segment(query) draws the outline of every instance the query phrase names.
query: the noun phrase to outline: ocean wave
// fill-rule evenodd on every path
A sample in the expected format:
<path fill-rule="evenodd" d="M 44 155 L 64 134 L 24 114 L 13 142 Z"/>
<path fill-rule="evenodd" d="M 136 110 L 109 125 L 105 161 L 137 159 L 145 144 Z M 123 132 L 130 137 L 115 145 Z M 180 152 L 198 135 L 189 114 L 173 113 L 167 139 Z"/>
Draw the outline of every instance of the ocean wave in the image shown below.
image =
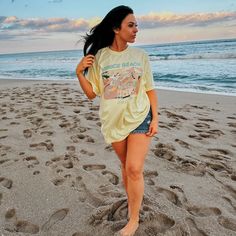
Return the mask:
<path fill-rule="evenodd" d="M 208 77 L 198 74 L 192 74 L 186 75 L 180 74 L 176 74 L 166 73 L 168 74 L 157 73 L 153 72 L 154 81 L 157 83 L 165 83 L 178 85 L 185 86 L 182 84 L 189 85 L 203 85 L 203 87 L 207 86 L 209 89 L 213 86 L 227 87 L 236 90 L 236 78 L 235 76 L 223 75 L 219 75 L 215 77 Z"/>
<path fill-rule="evenodd" d="M 232 52 L 234 53 L 209 53 L 191 54 L 183 54 L 179 53 L 175 54 L 150 54 L 149 56 L 151 61 L 166 60 L 184 60 L 201 59 L 236 59 L 236 53 Z"/>

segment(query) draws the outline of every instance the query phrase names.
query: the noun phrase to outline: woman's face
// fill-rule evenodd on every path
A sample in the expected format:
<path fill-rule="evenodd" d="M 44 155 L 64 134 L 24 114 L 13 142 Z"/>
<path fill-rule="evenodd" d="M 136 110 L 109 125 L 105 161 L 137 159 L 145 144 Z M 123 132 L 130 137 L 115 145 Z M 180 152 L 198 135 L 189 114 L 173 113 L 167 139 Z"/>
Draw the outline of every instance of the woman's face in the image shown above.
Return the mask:
<path fill-rule="evenodd" d="M 124 19 L 121 24 L 121 27 L 118 29 L 114 30 L 116 35 L 118 39 L 122 40 L 122 41 L 131 43 L 135 42 L 136 35 L 138 31 L 137 24 L 137 22 L 134 15 L 132 14 L 128 14 Z"/>

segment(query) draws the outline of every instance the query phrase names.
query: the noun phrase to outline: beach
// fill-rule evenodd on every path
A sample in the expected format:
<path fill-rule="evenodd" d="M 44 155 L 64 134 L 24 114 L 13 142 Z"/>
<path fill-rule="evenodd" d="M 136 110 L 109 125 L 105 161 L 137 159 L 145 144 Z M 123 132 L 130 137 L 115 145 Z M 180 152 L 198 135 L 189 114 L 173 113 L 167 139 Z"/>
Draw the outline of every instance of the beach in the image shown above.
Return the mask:
<path fill-rule="evenodd" d="M 120 163 L 110 145 L 106 144 L 100 131 L 99 110 L 99 98 L 89 101 L 82 92 L 77 80 L 66 81 L 18 80 L 0 80 L 0 230 L 1 236 L 23 235 L 62 236 L 107 236 L 112 235 L 127 223 L 127 201 L 122 183 Z M 157 235 L 174 236 L 232 236 L 236 234 L 236 96 L 215 95 L 157 89 L 159 108 L 159 132 L 152 140 L 144 168 L 145 192 L 140 215 L 140 225 L 135 236 L 153 236 Z"/>

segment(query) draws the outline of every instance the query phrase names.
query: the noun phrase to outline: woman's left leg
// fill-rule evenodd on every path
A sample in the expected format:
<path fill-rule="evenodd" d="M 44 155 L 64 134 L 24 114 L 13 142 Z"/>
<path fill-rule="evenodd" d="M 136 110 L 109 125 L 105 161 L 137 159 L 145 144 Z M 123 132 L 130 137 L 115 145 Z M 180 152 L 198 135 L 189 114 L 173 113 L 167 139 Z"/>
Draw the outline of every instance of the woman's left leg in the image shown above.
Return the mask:
<path fill-rule="evenodd" d="M 127 139 L 127 146 L 126 167 L 126 171 L 128 186 L 129 203 L 130 211 L 130 218 L 128 224 L 120 231 L 121 235 L 133 235 L 138 227 L 139 217 L 139 213 L 141 206 L 143 198 L 144 190 L 144 181 L 143 176 L 144 162 L 150 145 L 151 137 L 149 137 L 145 134 L 135 133 L 137 134 L 130 134 Z"/>

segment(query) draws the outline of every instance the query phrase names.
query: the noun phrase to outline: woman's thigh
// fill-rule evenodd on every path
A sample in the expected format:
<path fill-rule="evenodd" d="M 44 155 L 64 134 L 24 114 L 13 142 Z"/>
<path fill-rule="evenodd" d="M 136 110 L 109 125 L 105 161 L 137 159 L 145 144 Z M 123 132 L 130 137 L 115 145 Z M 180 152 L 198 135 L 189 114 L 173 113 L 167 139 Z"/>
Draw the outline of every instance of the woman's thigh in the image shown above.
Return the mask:
<path fill-rule="evenodd" d="M 123 165 L 125 165 L 126 161 L 127 147 L 127 138 L 123 140 L 118 142 L 113 142 L 112 145 L 113 148 L 119 158 Z"/>
<path fill-rule="evenodd" d="M 151 137 L 148 137 L 146 134 L 142 133 L 137 133 L 133 134 L 130 134 L 127 139 L 127 149 L 126 164 L 126 168 L 131 168 L 138 171 L 139 170 L 143 171 L 144 162 L 149 149 L 150 144 L 151 140 Z"/>

